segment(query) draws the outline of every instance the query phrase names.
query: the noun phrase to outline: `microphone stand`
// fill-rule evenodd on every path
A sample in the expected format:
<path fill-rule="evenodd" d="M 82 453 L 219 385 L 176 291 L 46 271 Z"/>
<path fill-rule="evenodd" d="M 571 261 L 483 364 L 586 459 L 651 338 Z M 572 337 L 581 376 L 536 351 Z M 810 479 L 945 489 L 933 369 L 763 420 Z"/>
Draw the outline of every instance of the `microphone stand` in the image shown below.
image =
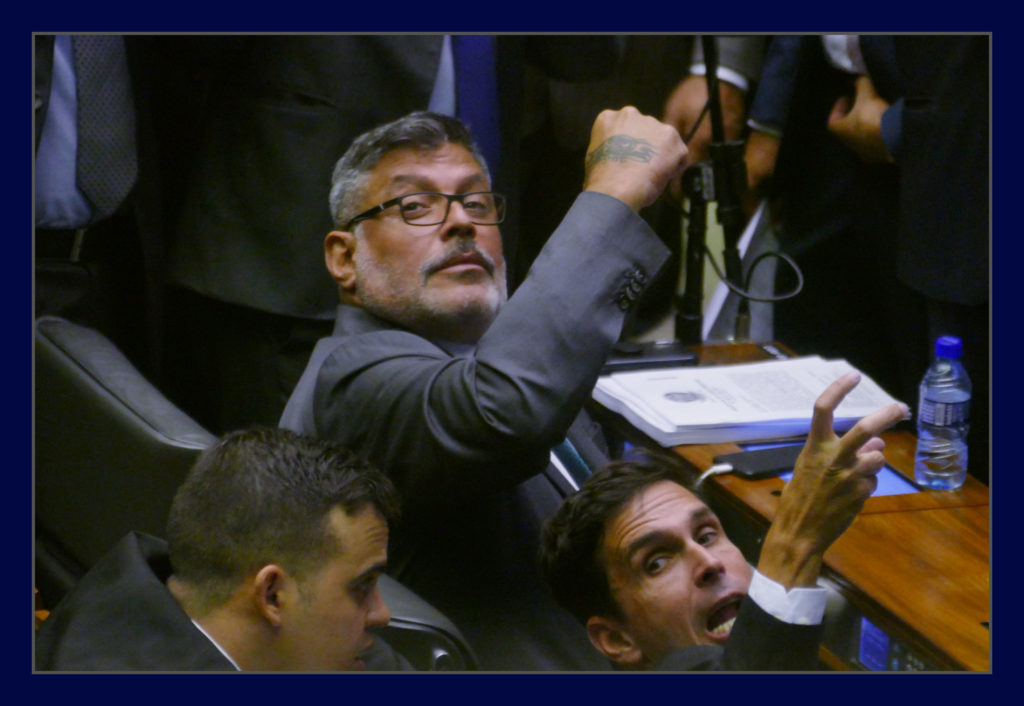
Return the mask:
<path fill-rule="evenodd" d="M 723 228 L 725 277 L 736 289 L 744 289 L 742 262 L 738 246 L 745 224 L 745 218 L 739 196 L 746 187 L 746 177 L 743 141 L 725 141 L 717 72 L 718 67 L 717 48 L 714 36 L 701 37 L 705 64 L 712 138 L 709 148 L 711 164 L 700 163 L 687 170 L 683 177 L 684 192 L 690 199 L 690 212 L 687 231 L 686 283 L 684 293 L 680 299 L 676 319 L 677 337 L 685 343 L 700 345 L 702 340 L 703 256 L 706 245 L 706 206 L 708 201 L 717 200 L 717 219 Z M 749 300 L 741 296 L 734 331 L 736 340 L 748 340 L 750 327 Z"/>
<path fill-rule="evenodd" d="M 675 321 L 675 338 L 685 344 L 700 346 L 703 342 L 703 311 L 704 255 L 706 240 L 707 203 L 714 198 L 713 177 L 710 166 L 705 163 L 698 163 L 687 169 L 682 176 L 683 195 L 688 199 L 687 238 L 684 293 L 678 299 Z"/>

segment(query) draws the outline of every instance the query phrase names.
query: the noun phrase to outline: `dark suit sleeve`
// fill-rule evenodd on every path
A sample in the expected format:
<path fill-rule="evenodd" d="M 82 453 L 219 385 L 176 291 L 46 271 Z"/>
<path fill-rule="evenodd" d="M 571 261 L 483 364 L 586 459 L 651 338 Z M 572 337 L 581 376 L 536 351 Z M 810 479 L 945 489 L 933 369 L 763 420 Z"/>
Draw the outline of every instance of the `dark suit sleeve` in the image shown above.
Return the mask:
<path fill-rule="evenodd" d="M 658 666 L 657 671 L 815 671 L 818 667 L 817 656 L 824 625 L 804 626 L 791 624 L 778 620 L 764 611 L 752 600 L 745 600 L 741 608 L 726 647 L 702 645 L 673 652 Z"/>
<path fill-rule="evenodd" d="M 764 60 L 760 80 L 749 113 L 750 118 L 759 124 L 781 132 L 786 124 L 793 95 L 802 46 L 806 38 L 799 36 L 783 35 L 774 37 L 769 44 Z"/>

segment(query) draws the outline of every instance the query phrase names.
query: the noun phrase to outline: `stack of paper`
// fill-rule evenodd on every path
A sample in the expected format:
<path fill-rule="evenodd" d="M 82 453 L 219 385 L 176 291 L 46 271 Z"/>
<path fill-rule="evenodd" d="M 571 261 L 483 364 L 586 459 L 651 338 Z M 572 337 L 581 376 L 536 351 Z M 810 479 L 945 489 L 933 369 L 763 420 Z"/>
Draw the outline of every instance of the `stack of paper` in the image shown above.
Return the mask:
<path fill-rule="evenodd" d="M 844 360 L 828 360 L 813 356 L 738 365 L 669 368 L 615 373 L 599 378 L 592 395 L 596 401 L 621 415 L 663 447 L 686 444 L 751 441 L 807 435 L 815 401 L 830 383 L 855 368 Z M 860 383 L 849 393 L 834 413 L 834 430 L 843 432 L 862 417 L 896 401 L 863 373 Z"/>

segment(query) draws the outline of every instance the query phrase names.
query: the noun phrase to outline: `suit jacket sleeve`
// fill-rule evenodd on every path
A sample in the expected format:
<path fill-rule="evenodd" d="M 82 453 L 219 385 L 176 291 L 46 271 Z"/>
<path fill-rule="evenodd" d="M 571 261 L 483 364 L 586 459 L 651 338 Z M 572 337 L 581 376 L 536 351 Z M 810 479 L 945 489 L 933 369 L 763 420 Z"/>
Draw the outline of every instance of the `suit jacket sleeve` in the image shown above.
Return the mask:
<path fill-rule="evenodd" d="M 782 132 L 787 121 L 798 69 L 804 37 L 789 35 L 780 35 L 772 39 L 765 55 L 760 82 L 757 88 L 749 113 L 750 119 L 763 126 Z"/>
<path fill-rule="evenodd" d="M 464 499 L 486 491 L 510 487 L 544 469 L 551 447 L 562 439 L 589 395 L 608 352 L 620 336 L 626 313 L 667 257 L 667 250 L 641 218 L 620 201 L 602 194 L 582 193 L 533 265 L 529 275 L 473 350 L 453 354 L 417 335 L 393 329 L 340 338 L 319 369 L 313 403 L 316 434 L 371 450 L 375 461 L 387 467 L 406 497 L 417 497 L 416 505 Z"/>
<path fill-rule="evenodd" d="M 656 671 L 815 671 L 817 667 L 817 653 L 823 631 L 823 625 L 802 626 L 780 621 L 763 610 L 752 600 L 746 600 L 742 605 L 726 647 L 702 645 L 672 652 L 658 667 Z"/>

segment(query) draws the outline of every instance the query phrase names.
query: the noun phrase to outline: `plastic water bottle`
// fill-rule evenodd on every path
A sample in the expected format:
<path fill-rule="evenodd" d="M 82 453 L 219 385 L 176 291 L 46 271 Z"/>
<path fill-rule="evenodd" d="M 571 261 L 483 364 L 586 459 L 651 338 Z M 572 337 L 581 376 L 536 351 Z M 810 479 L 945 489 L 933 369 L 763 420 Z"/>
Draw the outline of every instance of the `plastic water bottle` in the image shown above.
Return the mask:
<path fill-rule="evenodd" d="M 969 423 L 969 410 L 972 390 L 969 378 L 960 360 L 963 345 L 958 337 L 941 336 L 935 342 L 935 359 L 926 372 L 920 385 L 917 428 L 918 440 L 915 458 L 915 479 L 922 487 L 943 490 L 955 490 L 963 484 L 966 476 L 968 450 L 966 440 Z"/>

